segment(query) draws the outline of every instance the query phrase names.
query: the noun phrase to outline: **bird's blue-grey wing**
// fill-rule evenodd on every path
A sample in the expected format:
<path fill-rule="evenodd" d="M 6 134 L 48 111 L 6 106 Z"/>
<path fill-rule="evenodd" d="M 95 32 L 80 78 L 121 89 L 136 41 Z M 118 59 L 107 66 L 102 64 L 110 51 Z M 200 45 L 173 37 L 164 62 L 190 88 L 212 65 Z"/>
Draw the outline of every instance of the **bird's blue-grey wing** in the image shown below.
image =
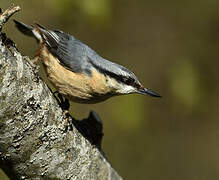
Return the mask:
<path fill-rule="evenodd" d="M 86 47 L 82 46 L 80 41 L 76 39 L 72 36 L 61 31 L 55 30 L 53 31 L 44 29 L 41 27 L 38 29 L 40 30 L 45 43 L 50 53 L 51 53 L 57 58 L 62 65 L 73 72 L 85 72 L 89 74 L 91 73 L 90 70 L 90 65 L 88 62 L 86 54 Z"/>
<path fill-rule="evenodd" d="M 92 66 L 99 70 L 100 71 L 105 74 L 109 74 L 111 76 L 115 76 L 117 80 L 118 79 L 124 80 L 121 78 L 126 77 L 130 75 L 135 78 L 136 81 L 138 81 L 136 77 L 131 71 L 126 68 L 122 66 L 109 61 L 105 59 L 100 56 L 93 50 L 83 43 L 72 36 L 68 34 L 61 31 L 55 30 L 54 31 L 43 29 L 40 26 L 40 30 L 42 34 L 46 44 L 50 52 L 56 57 L 57 57 L 61 64 L 67 68 L 68 69 L 74 72 L 85 72 L 89 74 L 91 73 L 91 68 Z"/>

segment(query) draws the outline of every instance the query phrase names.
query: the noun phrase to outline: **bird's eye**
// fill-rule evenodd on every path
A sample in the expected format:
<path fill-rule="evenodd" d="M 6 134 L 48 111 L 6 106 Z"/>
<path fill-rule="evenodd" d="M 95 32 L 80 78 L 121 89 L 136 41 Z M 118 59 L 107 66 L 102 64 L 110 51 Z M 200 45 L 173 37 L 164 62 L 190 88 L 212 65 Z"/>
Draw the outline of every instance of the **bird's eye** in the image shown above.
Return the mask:
<path fill-rule="evenodd" d="M 124 82 L 128 85 L 133 85 L 135 81 L 134 79 L 130 78 L 124 78 Z"/>

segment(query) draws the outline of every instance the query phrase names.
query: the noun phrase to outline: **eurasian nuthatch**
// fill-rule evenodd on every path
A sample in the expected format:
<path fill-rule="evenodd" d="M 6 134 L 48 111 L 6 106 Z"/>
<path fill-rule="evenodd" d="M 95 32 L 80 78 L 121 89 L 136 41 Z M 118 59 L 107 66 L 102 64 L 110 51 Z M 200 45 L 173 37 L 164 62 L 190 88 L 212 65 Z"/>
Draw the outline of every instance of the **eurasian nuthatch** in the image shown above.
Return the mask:
<path fill-rule="evenodd" d="M 154 97 L 160 97 L 160 95 L 150 89 L 144 88 L 135 75 L 128 69 L 122 66 L 107 60 L 98 55 L 96 52 L 71 35 L 58 30 L 49 30 L 37 24 L 34 26 L 30 26 L 15 20 L 16 27 L 23 33 L 29 36 L 32 36 L 36 38 L 40 44 L 39 58 L 41 59 L 45 67 L 48 78 L 61 94 L 75 102 L 84 103 L 95 103 L 103 101 L 113 96 L 129 94 L 133 93 L 148 94 Z"/>

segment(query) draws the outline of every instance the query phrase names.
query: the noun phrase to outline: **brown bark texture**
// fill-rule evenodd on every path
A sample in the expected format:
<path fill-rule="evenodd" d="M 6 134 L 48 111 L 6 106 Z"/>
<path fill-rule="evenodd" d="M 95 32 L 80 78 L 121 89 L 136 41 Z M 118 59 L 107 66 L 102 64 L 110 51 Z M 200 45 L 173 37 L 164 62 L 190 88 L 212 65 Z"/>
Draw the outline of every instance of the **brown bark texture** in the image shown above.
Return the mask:
<path fill-rule="evenodd" d="M 11 179 L 83 179 L 120 180 L 121 178 L 111 166 L 104 156 L 100 146 L 102 135 L 102 124 L 101 120 L 95 112 L 91 112 L 89 117 L 81 121 L 76 120 L 70 116 L 65 115 L 47 85 L 43 82 L 34 69 L 28 62 L 30 58 L 22 56 L 13 43 L 2 31 L 2 27 L 9 17 L 20 9 L 18 6 L 12 6 L 0 14 L 0 166 Z"/>

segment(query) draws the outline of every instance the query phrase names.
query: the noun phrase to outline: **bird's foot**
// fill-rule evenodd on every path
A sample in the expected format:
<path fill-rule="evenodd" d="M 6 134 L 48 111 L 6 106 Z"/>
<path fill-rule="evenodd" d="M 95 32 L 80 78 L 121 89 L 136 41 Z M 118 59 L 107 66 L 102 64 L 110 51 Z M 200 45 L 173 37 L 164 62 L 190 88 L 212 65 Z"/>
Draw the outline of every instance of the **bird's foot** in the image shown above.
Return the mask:
<path fill-rule="evenodd" d="M 72 118 L 69 112 L 70 104 L 68 99 L 63 97 L 58 91 L 56 91 L 52 94 L 54 94 L 54 96 L 58 102 L 59 106 L 62 108 L 64 116 L 66 117 L 65 120 L 66 118 L 65 127 L 66 127 L 65 129 L 66 133 L 68 130 L 71 131 L 73 130 L 72 119 Z M 56 95 L 57 93 L 57 97 Z"/>
<path fill-rule="evenodd" d="M 58 91 L 56 91 L 53 93 L 55 97 L 58 102 L 59 106 L 63 109 L 65 116 L 68 112 L 69 115 L 68 109 L 69 111 L 70 105 L 69 100 L 68 99 L 63 97 Z M 57 97 L 56 95 L 57 93 Z"/>

